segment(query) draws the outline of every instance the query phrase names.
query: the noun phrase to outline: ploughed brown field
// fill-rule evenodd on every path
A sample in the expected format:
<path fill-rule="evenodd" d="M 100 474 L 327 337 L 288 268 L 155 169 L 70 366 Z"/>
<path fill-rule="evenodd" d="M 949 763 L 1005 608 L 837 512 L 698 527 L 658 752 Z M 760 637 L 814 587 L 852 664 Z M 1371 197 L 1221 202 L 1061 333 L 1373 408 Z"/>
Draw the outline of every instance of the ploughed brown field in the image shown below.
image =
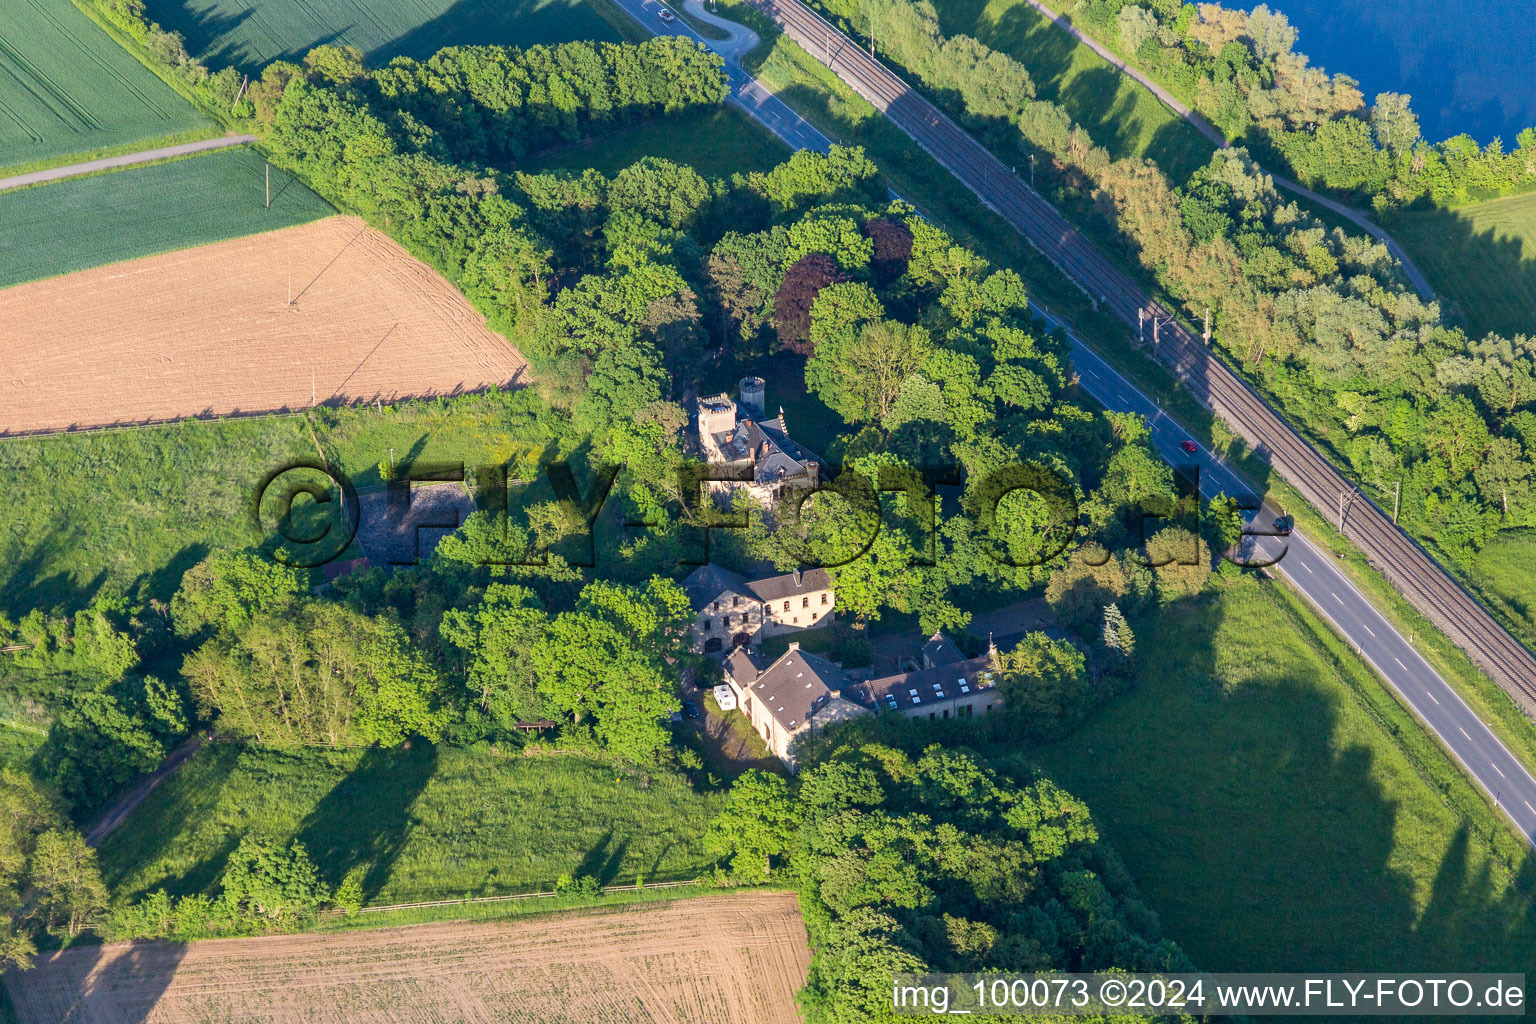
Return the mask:
<path fill-rule="evenodd" d="M 314 403 L 386 400 L 453 394 L 525 382 L 526 364 L 451 285 L 388 238 L 354 217 L 338 216 L 291 228 L 135 260 L 0 290 L 0 435 L 310 407 Z"/>
<path fill-rule="evenodd" d="M 21 1024 L 53 1024 L 65 1020 L 86 1024 L 240 1022 L 287 1024 L 400 1024 L 507 1022 L 534 1024 L 623 1024 L 662 1021 L 681 1024 L 794 1024 L 800 1019 L 793 999 L 809 967 L 805 933 L 794 895 L 751 892 L 561 914 L 522 922 L 450 922 L 340 933 L 205 941 L 186 945 L 148 942 L 82 947 L 39 957 L 35 970 L 5 976 Z"/>

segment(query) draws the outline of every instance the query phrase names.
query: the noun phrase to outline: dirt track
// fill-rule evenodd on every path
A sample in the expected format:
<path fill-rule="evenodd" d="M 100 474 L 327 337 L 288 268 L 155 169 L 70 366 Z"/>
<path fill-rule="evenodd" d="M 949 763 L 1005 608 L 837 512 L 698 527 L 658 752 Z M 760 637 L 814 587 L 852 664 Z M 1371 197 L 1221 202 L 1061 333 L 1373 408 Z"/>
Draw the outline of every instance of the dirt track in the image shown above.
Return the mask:
<path fill-rule="evenodd" d="M 332 217 L 311 224 L 137 260 L 0 290 L 0 435 L 306 407 L 312 402 L 430 397 L 523 382 L 527 367 L 519 353 L 485 326 L 482 318 L 446 281 L 356 217 Z"/>
<path fill-rule="evenodd" d="M 35 970 L 5 977 L 21 1024 L 128 1024 L 186 1024 L 227 1021 L 285 1024 L 399 1024 L 510 1022 L 533 1024 L 621 1024 L 662 1021 L 683 1024 L 791 1024 L 799 1020 L 793 996 L 804 981 L 810 955 L 794 895 L 740 893 L 621 908 L 567 913 L 527 922 L 483 923 L 454 922 L 334 934 L 209 941 L 184 946 L 149 942 L 85 947 L 38 958 Z"/>

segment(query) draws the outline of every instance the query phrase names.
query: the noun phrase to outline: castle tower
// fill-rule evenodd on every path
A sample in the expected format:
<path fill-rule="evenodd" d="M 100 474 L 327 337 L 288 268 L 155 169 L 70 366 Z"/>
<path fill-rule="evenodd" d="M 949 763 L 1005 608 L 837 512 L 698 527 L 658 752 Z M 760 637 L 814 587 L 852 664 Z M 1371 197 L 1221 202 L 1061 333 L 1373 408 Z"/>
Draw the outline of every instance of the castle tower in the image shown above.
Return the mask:
<path fill-rule="evenodd" d="M 736 405 L 729 398 L 727 394 L 723 393 L 698 400 L 698 423 L 699 441 L 707 459 L 718 460 L 724 458 L 714 439 L 715 434 L 730 433 L 736 425 Z"/>
<path fill-rule="evenodd" d="M 766 383 L 761 377 L 749 376 L 741 379 L 739 383 L 739 400 L 742 411 L 751 417 L 761 419 L 765 414 L 765 401 Z"/>

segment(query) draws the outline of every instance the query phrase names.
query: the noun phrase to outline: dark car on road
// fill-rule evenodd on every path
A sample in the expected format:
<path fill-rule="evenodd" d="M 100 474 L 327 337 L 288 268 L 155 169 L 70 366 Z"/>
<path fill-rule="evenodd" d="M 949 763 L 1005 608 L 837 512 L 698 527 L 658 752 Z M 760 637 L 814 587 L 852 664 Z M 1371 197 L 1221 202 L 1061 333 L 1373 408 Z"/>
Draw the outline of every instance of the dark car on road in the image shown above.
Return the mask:
<path fill-rule="evenodd" d="M 685 701 L 682 706 L 683 712 L 687 718 L 692 719 L 698 718 L 700 713 L 696 704 L 691 701 Z"/>
<path fill-rule="evenodd" d="M 1282 515 L 1274 520 L 1272 524 L 1275 534 L 1282 536 L 1288 536 L 1292 531 L 1292 518 L 1288 515 Z"/>

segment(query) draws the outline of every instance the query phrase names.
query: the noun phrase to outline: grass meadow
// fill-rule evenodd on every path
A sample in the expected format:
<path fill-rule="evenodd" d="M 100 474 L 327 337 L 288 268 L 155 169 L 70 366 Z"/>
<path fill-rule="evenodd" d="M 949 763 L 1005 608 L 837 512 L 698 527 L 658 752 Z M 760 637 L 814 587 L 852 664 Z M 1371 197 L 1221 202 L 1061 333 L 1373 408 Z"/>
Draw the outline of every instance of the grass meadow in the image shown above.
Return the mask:
<path fill-rule="evenodd" d="M 272 172 L 272 204 L 266 207 L 266 161 L 256 150 L 238 147 L 165 163 L 150 164 L 0 194 L 0 287 L 185 248 L 306 223 L 335 213 L 333 208 L 304 185 L 276 168 Z"/>
<path fill-rule="evenodd" d="M 209 121 L 116 43 L 67 0 L 9 0 L 4 6 L 4 32 L 0 36 L 0 171 L 13 167 L 66 162 L 63 158 L 141 143 L 155 143 L 211 125 Z"/>
<path fill-rule="evenodd" d="M 327 43 L 349 44 L 361 49 L 369 63 L 380 67 L 398 55 L 424 59 L 443 47 L 493 44 L 527 46 L 578 40 L 618 41 L 618 35 L 591 5 L 604 0 L 311 0 L 147 0 L 148 16 L 166 28 L 183 33 L 189 51 L 216 67 L 231 65 L 253 74 L 275 59 L 297 60 L 312 47 Z"/>
<path fill-rule="evenodd" d="M 1468 575 L 1479 597 L 1503 613 L 1503 618 L 1518 632 L 1523 632 L 1525 642 L 1536 647 L 1536 529 L 1500 532 L 1481 552 Z"/>
<path fill-rule="evenodd" d="M 1417 210 L 1396 214 L 1387 225 L 1428 277 L 1438 293 L 1453 301 L 1453 313 L 1464 322 L 1473 338 L 1492 332 L 1508 335 L 1536 333 L 1536 192 L 1497 199 L 1452 210 Z"/>
<path fill-rule="evenodd" d="M 468 466 L 519 461 L 527 454 L 543 452 L 542 426 L 519 416 L 516 393 L 479 395 L 393 406 L 314 410 L 307 414 L 220 420 L 192 420 L 166 425 L 97 432 L 0 439 L 0 473 L 7 485 L 7 508 L 0 515 L 0 611 L 15 618 L 34 607 L 64 611 L 79 609 L 101 591 L 165 601 L 174 593 L 185 570 L 216 548 L 239 548 L 262 541 L 249 510 L 264 475 L 297 459 L 318 460 L 322 446 L 327 460 L 342 467 L 360 489 L 379 484 L 378 466 L 394 447 L 397 460 L 462 461 Z"/>
<path fill-rule="evenodd" d="M 621 769 L 606 761 L 573 755 L 498 753 L 484 745 L 462 750 L 419 743 L 407 750 L 277 752 L 218 744 L 203 749 L 100 847 L 104 875 L 115 896 L 131 897 L 163 887 L 173 894 L 215 890 L 228 855 L 244 834 L 254 831 L 303 841 L 327 882 L 333 885 L 352 867 L 367 865 L 363 889 L 372 904 L 550 890 L 561 873 L 590 874 L 605 884 L 694 879 L 711 864 L 702 852 L 701 837 L 724 795 L 697 793 L 683 777 L 661 770 Z"/>
<path fill-rule="evenodd" d="M 1245 582 L 1212 596 L 1170 606 L 1140 630 L 1139 688 L 1110 702 L 1071 737 L 1036 751 L 1043 768 L 1090 805 L 1102 832 L 1122 856 L 1166 927 L 1204 970 L 1423 970 L 1450 963 L 1466 970 L 1527 970 L 1536 965 L 1533 862 L 1521 844 L 1420 726 L 1305 606 L 1277 583 Z"/>

